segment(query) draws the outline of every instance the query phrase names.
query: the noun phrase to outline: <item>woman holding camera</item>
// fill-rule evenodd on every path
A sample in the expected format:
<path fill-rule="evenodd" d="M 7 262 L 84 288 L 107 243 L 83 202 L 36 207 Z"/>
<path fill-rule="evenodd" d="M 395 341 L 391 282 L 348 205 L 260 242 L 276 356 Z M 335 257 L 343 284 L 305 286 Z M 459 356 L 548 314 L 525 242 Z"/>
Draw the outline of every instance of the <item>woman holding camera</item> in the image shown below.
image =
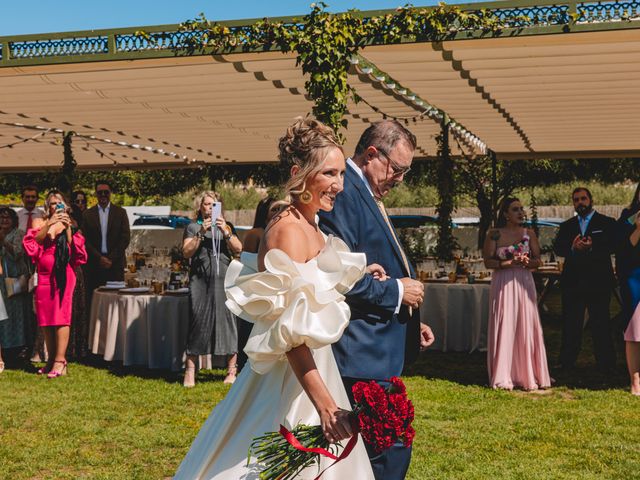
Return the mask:
<path fill-rule="evenodd" d="M 221 206 L 217 194 L 212 191 L 204 191 L 195 200 L 196 218 L 185 230 L 183 241 L 183 256 L 190 260 L 189 284 L 190 320 L 186 351 L 187 356 L 184 380 L 184 387 L 191 387 L 195 386 L 196 360 L 199 355 L 213 354 L 227 357 L 227 375 L 224 382 L 231 383 L 235 381 L 237 370 L 237 329 L 235 316 L 225 306 L 226 297 L 224 289 L 224 280 L 228 266 L 233 256 L 241 252 L 242 244 L 236 235 L 233 226 L 227 223 L 222 215 L 212 218 L 214 212 L 221 212 Z"/>
<path fill-rule="evenodd" d="M 27 232 L 23 240 L 24 249 L 36 265 L 38 284 L 35 290 L 35 306 L 38 325 L 43 328 L 49 359 L 45 367 L 38 370 L 39 374 L 47 374 L 48 378 L 56 378 L 67 373 L 66 349 L 68 345 L 72 310 L 72 299 L 76 281 L 75 268 L 87 261 L 84 238 L 80 232 L 73 228 L 62 194 L 54 190 L 47 195 L 45 202 L 45 218 Z"/>

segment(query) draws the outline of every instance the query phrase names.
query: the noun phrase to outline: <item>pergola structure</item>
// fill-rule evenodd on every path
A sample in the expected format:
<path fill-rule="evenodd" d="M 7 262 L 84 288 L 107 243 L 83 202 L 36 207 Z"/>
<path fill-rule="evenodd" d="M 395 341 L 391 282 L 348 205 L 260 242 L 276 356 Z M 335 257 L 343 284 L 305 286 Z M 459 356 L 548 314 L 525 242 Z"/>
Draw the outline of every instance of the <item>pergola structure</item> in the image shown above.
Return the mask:
<path fill-rule="evenodd" d="M 0 37 L 0 172 L 58 169 L 62 162 L 62 133 L 74 131 L 74 155 L 80 169 L 185 167 L 211 163 L 259 163 L 276 161 L 277 140 L 294 117 L 310 113 L 312 105 L 304 89 L 305 80 L 294 54 L 270 51 L 178 56 L 175 49 L 185 38 L 176 25 L 154 27 Z M 503 19 L 526 15 L 537 20 L 537 25 L 517 26 L 497 32 L 465 31 L 434 41 L 368 46 L 352 59 L 349 81 L 363 101 L 348 104 L 345 152 L 351 152 L 360 134 L 372 122 L 386 117 L 405 121 L 418 138 L 418 159 L 436 156 L 436 137 L 445 125 L 450 134 L 451 155 L 494 153 L 496 159 L 619 157 L 640 157 L 640 1 L 562 2 L 518 0 L 461 6 L 463 10 L 489 9 Z M 155 44 L 135 33 L 139 30 L 164 36 Z M 238 29 L 255 21 L 222 22 Z M 365 17 L 388 12 L 360 12 Z"/>

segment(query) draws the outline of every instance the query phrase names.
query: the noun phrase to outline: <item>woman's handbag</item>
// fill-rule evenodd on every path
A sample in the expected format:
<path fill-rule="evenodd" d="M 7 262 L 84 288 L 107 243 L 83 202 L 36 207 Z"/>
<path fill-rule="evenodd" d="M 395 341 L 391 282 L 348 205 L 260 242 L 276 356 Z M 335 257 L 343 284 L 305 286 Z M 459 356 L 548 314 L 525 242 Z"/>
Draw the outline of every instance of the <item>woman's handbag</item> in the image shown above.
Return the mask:
<path fill-rule="evenodd" d="M 34 271 L 31 275 L 28 280 L 28 292 L 33 292 L 38 285 L 38 275 L 37 271 Z"/>
<path fill-rule="evenodd" d="M 7 297 L 9 298 L 22 293 L 26 293 L 28 291 L 29 281 L 27 275 L 21 275 L 17 277 L 11 277 L 7 276 L 8 272 L 6 261 L 4 257 L 3 258 L 4 281 L 7 293 Z"/>

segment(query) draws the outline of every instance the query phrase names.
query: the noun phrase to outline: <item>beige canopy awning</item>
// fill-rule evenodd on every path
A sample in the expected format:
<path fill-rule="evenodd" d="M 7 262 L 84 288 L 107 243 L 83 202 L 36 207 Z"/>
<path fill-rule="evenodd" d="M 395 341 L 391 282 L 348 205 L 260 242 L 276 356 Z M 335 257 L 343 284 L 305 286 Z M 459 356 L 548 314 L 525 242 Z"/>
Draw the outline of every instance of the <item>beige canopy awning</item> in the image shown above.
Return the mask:
<path fill-rule="evenodd" d="M 74 131 L 73 150 L 79 168 L 131 167 L 139 168 L 169 165 L 196 165 L 202 162 L 224 163 L 235 162 L 276 162 L 278 139 L 295 117 L 308 114 L 313 105 L 305 96 L 303 75 L 295 63 L 295 57 L 277 52 L 190 57 L 23 67 L 0 69 L 0 145 L 29 140 L 0 150 L 0 163 L 5 170 L 50 167 L 58 168 L 62 160 L 61 131 Z M 367 101 L 349 104 L 346 152 L 351 153 L 360 135 L 369 124 L 387 115 L 411 119 L 419 115 L 420 111 L 394 98 L 393 92 L 376 89 L 375 84 L 359 80 L 355 74 L 351 79 L 358 92 Z M 419 155 L 434 154 L 439 125 L 427 117 L 410 123 L 419 140 Z"/>
<path fill-rule="evenodd" d="M 640 156 L 640 29 L 562 34 L 398 45 L 366 48 L 361 54 L 403 85 L 408 86 L 424 99 L 444 110 L 478 136 L 501 158 L 552 158 Z"/>
<path fill-rule="evenodd" d="M 80 169 L 125 168 L 164 168 L 212 164 L 277 162 L 277 140 L 295 117 L 308 114 L 313 107 L 304 90 L 305 79 L 294 55 L 272 52 L 176 57 L 169 51 L 148 51 L 138 59 L 133 52 L 117 50 L 118 34 L 131 43 L 132 33 L 86 33 L 96 51 L 87 55 L 77 34 L 50 34 L 52 45 L 83 50 L 76 62 L 72 54 L 59 58 L 33 41 L 46 36 L 29 36 L 20 41 L 0 38 L 4 58 L 0 56 L 0 171 L 58 169 L 63 159 L 62 134 L 73 130 L 73 152 Z M 354 60 L 348 81 L 362 100 L 348 104 L 345 153 L 350 154 L 362 132 L 370 123 L 388 117 L 405 123 L 418 137 L 417 158 L 435 157 L 442 116 L 452 121 L 450 147 L 453 156 L 484 153 L 488 149 L 503 159 L 616 157 L 640 156 L 640 29 L 640 21 L 600 26 L 594 23 L 568 32 L 553 26 L 525 32 L 511 31 L 497 38 L 476 38 L 366 47 Z M 8 59 L 9 45 L 41 50 L 22 58 Z M 102 43 L 117 46 L 107 57 Z"/>

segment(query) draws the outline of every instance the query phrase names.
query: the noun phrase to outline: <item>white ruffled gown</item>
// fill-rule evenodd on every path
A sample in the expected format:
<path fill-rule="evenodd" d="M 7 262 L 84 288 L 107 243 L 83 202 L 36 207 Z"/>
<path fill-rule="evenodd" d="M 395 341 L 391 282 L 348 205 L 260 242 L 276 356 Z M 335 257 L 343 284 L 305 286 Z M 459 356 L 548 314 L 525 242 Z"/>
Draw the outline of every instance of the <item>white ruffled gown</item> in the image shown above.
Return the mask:
<path fill-rule="evenodd" d="M 205 480 L 258 479 L 259 468 L 253 457 L 247 466 L 248 449 L 253 438 L 279 429 L 280 423 L 291 430 L 296 424 L 320 425 L 319 416 L 288 363 L 286 352 L 304 343 L 311 349 L 319 372 L 339 407 L 351 410 L 330 345 L 340 338 L 349 321 L 350 311 L 343 297 L 364 274 L 366 267 L 365 254 L 350 252 L 346 244 L 336 237 L 329 236 L 323 249 L 317 257 L 304 264 L 293 262 L 282 250 L 272 249 L 264 256 L 265 271 L 246 275 L 241 262 L 233 261 L 229 267 L 225 281 L 228 308 L 235 314 L 255 324 L 245 349 L 252 367 L 243 369 L 227 395 L 215 408 L 201 429 L 174 477 L 178 480 Z M 361 438 L 349 456 L 330 468 L 322 476 L 322 480 L 365 480 L 374 478 L 363 442 Z M 332 464 L 333 460 L 322 457 L 319 466 L 308 467 L 297 478 L 312 479 L 323 469 Z"/>

